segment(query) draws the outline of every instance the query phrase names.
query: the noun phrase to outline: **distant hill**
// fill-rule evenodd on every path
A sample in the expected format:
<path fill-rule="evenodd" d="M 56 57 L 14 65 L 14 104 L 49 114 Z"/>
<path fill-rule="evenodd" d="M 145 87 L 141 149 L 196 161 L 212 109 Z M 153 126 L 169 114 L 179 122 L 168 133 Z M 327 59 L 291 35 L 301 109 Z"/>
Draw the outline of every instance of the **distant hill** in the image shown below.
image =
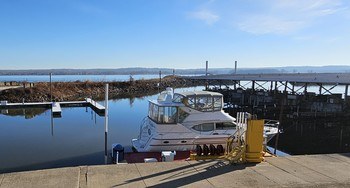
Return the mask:
<path fill-rule="evenodd" d="M 18 70 L 0 70 L 0 75 L 47 75 L 51 73 L 55 75 L 123 75 L 150 74 L 159 74 L 159 70 L 164 74 L 173 74 L 173 69 L 177 75 L 198 75 L 205 74 L 205 69 L 180 69 L 158 68 L 146 68 L 136 67 L 134 68 L 129 68 L 107 69 L 40 69 Z M 267 73 L 350 73 L 350 66 L 290 66 L 284 67 L 257 68 L 238 68 L 237 73 L 244 74 Z M 211 74 L 230 74 L 234 73 L 234 68 L 209 68 L 208 73 Z"/>

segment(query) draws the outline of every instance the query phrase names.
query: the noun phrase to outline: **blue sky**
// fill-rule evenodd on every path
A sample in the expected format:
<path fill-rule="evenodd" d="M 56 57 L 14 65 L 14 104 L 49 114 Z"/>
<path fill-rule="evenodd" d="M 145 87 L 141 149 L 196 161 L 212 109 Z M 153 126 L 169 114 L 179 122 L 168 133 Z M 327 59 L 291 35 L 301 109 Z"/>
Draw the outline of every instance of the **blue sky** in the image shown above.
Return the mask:
<path fill-rule="evenodd" d="M 74 68 L 112 68 L 135 67 L 188 68 L 203 68 L 207 59 L 210 67 L 233 67 L 236 59 L 240 68 L 310 65 L 314 66 L 333 65 L 350 65 L 350 2 L 339 0 L 189 0 L 32 0 L 0 0 L 0 69 Z"/>

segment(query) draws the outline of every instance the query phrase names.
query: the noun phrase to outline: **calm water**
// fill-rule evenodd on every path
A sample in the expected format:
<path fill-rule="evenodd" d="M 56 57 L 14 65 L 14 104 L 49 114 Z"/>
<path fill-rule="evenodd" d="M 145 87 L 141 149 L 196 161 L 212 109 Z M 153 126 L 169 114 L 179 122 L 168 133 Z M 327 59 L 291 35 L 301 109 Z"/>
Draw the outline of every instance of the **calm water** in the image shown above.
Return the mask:
<path fill-rule="evenodd" d="M 42 109 L 26 109 L 8 110 L 8 115 L 0 114 L 0 172 L 7 172 L 70 166 L 101 164 L 105 164 L 104 118 L 97 115 L 89 108 L 80 107 L 82 108 L 63 108 L 62 117 L 51 119 L 51 114 L 50 110 Z M 313 119 L 300 121 L 285 119 L 281 125 L 284 133 L 280 135 L 279 140 L 278 149 L 287 153 L 292 154 L 331 153 L 342 152 L 350 152 L 350 121 L 338 119 L 316 120 Z M 110 111 L 108 141 L 107 145 L 109 152 L 112 143 L 120 143 L 129 151 L 131 151 L 131 139 L 136 138 L 139 132 L 139 127 L 142 120 L 147 114 L 148 102 L 149 99 L 156 99 L 157 95 L 133 99 L 109 100 Z M 186 91 L 202 90 L 203 87 L 192 88 L 177 90 L 175 91 Z M 274 140 L 272 140 L 269 145 L 274 146 Z"/>
<path fill-rule="evenodd" d="M 8 115 L 0 114 L 0 172 L 20 171 L 38 169 L 69 166 L 100 164 L 105 164 L 104 118 L 97 115 L 89 108 L 81 107 L 79 108 L 62 108 L 62 118 L 51 118 L 51 111 L 43 109 L 26 109 L 8 110 Z M 131 151 L 131 139 L 138 137 L 140 123 L 147 114 L 148 110 L 148 100 L 152 99 L 156 99 L 157 95 L 133 99 L 109 100 L 109 127 L 107 147 L 110 151 L 112 143 L 120 143 L 124 146 L 126 150 Z M 177 90 L 175 91 L 190 91 L 203 89 L 203 87 L 192 88 Z"/>

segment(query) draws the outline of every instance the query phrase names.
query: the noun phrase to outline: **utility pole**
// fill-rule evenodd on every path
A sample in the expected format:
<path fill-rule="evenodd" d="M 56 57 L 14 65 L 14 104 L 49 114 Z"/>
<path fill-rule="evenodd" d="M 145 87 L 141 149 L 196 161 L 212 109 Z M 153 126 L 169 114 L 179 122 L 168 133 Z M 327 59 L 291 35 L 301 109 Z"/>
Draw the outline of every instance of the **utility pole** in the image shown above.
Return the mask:
<path fill-rule="evenodd" d="M 206 61 L 206 76 L 208 76 L 208 61 Z"/>
<path fill-rule="evenodd" d="M 105 88 L 105 163 L 106 165 L 108 161 L 107 146 L 107 142 L 108 138 L 107 140 L 108 130 L 108 93 L 109 87 L 108 83 L 106 83 Z"/>
<path fill-rule="evenodd" d="M 237 61 L 235 61 L 235 69 L 234 74 L 237 74 Z"/>
<path fill-rule="evenodd" d="M 161 69 L 159 72 L 159 81 L 161 84 Z"/>
<path fill-rule="evenodd" d="M 52 102 L 52 73 L 50 73 L 50 102 Z"/>

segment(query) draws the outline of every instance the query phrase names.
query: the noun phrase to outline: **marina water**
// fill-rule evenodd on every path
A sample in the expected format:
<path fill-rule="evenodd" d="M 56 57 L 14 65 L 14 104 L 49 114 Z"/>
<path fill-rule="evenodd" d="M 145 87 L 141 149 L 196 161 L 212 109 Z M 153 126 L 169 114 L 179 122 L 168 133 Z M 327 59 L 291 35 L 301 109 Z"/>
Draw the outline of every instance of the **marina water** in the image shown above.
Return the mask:
<path fill-rule="evenodd" d="M 104 131 L 104 117 L 99 116 L 89 108 L 82 107 L 70 108 L 62 108 L 62 118 L 52 118 L 50 109 L 20 109 L 2 110 L 0 116 L 0 172 L 8 172 L 83 165 L 105 164 L 105 144 L 107 144 L 109 154 L 112 143 L 119 143 L 123 145 L 127 151 L 131 151 L 131 139 L 137 137 L 139 133 L 139 127 L 142 120 L 147 115 L 148 109 L 148 100 L 157 98 L 157 95 L 139 98 L 135 98 L 114 100 L 109 100 L 109 127 L 107 143 L 105 142 Z M 281 125 L 283 132 L 279 138 L 278 149 L 291 155 L 300 154 L 329 153 L 350 152 L 350 125 L 349 121 L 343 119 L 329 118 L 324 120 L 316 119 L 299 120 L 291 119 L 285 119 Z M 174 92 L 202 90 L 203 86 L 194 88 L 176 89 Z M 268 144 L 274 147 L 274 139 Z"/>

